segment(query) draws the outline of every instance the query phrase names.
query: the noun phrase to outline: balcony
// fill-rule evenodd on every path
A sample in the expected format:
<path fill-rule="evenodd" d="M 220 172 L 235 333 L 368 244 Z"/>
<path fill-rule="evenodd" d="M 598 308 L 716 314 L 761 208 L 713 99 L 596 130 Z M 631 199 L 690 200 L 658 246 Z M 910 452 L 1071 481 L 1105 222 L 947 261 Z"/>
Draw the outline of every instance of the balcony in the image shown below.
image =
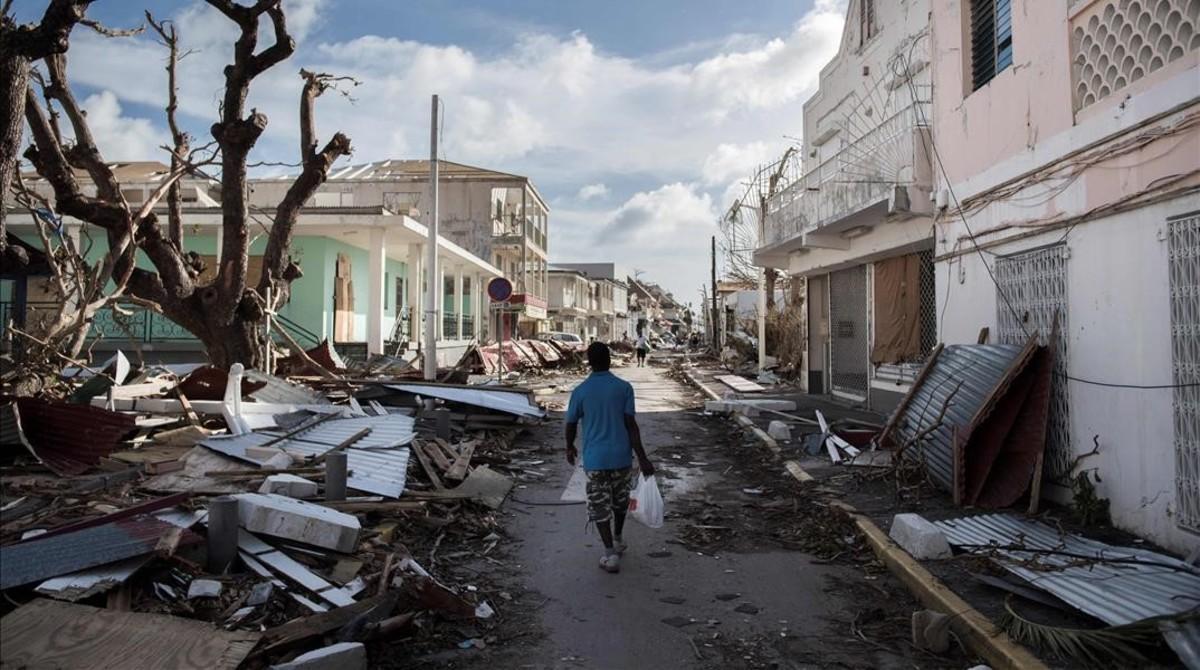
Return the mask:
<path fill-rule="evenodd" d="M 826 246 L 818 240 L 827 233 L 840 240 L 840 233 L 865 225 L 872 225 L 882 220 L 896 220 L 930 212 L 929 194 L 932 187 L 931 162 L 926 149 L 929 130 L 923 123 L 931 113 L 927 101 L 909 105 L 864 133 L 833 156 L 809 171 L 769 199 L 763 244 L 755 255 L 808 246 Z M 842 128 L 848 136 L 852 129 Z"/>
<path fill-rule="evenodd" d="M 546 234 L 534 226 L 531 218 L 526 219 L 528 234 L 524 236 L 522 222 L 518 216 L 509 216 L 503 219 L 493 217 L 492 224 L 493 246 L 520 248 L 525 237 L 531 245 L 544 252 L 547 251 L 547 243 Z"/>

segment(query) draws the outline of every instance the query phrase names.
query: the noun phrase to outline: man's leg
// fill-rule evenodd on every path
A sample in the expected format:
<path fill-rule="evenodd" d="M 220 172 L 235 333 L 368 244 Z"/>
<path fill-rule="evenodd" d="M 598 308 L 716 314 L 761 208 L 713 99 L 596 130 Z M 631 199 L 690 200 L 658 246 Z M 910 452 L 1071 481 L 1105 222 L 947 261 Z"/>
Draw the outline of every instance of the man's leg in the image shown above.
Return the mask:
<path fill-rule="evenodd" d="M 627 512 L 629 507 L 632 484 L 631 476 L 632 472 L 631 467 L 615 472 L 617 476 L 612 485 L 612 516 L 614 543 L 614 550 L 619 554 L 624 553 L 626 546 L 623 539 L 623 529 Z"/>
<path fill-rule="evenodd" d="M 587 484 L 587 507 L 590 520 L 595 524 L 605 549 L 605 553 L 600 562 L 600 568 L 610 572 L 619 572 L 619 561 L 613 543 L 611 524 L 613 502 L 611 485 L 613 470 L 597 470 L 593 471 L 585 471 L 588 479 Z"/>

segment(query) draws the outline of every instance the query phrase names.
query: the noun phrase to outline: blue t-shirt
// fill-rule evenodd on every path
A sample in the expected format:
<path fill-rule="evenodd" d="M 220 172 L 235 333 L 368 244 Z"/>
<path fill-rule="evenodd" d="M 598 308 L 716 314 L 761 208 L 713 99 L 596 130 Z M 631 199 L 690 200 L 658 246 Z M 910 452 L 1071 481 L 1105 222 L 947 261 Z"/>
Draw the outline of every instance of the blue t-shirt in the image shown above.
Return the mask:
<path fill-rule="evenodd" d="M 632 466 L 632 450 L 623 417 L 636 415 L 633 385 L 606 371 L 593 373 L 572 391 L 566 415 L 567 423 L 582 423 L 583 465 L 585 470 L 607 470 L 628 468 Z"/>

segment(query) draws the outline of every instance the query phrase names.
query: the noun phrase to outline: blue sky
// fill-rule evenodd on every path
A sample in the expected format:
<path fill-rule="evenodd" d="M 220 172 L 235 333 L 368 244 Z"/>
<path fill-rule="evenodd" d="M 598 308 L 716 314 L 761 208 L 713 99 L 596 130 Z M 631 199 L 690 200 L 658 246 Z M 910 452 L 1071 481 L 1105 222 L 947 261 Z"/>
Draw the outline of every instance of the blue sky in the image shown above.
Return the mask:
<path fill-rule="evenodd" d="M 347 163 L 427 156 L 429 94 L 439 93 L 445 102 L 445 158 L 530 176 L 552 206 L 550 248 L 552 261 L 610 261 L 641 270 L 685 300 L 696 301 L 707 274 L 707 246 L 717 218 L 740 190 L 738 181 L 778 155 L 801 130 L 801 105 L 815 90 L 819 69 L 837 51 L 845 0 L 756 0 L 752 4 L 716 0 L 451 2 L 447 0 L 283 0 L 299 47 L 295 56 L 258 79 L 249 100 L 272 120 L 253 160 L 295 162 L 299 67 L 352 75 L 362 81 L 351 102 L 339 96 L 323 96 L 317 106 L 318 131 L 325 137 L 336 129 L 349 133 L 356 153 Z M 161 49 L 147 36 L 110 40 L 81 29 L 74 38 L 68 67 L 107 159 L 157 158 L 167 133 L 162 113 L 165 84 Z M 199 1 L 98 0 L 88 13 L 113 28 L 140 24 L 142 8 L 177 21 L 185 47 L 196 51 L 182 62 L 181 119 L 199 141 L 207 141 L 234 32 L 228 21 Z M 15 3 L 23 19 L 45 5 L 28 1 Z"/>

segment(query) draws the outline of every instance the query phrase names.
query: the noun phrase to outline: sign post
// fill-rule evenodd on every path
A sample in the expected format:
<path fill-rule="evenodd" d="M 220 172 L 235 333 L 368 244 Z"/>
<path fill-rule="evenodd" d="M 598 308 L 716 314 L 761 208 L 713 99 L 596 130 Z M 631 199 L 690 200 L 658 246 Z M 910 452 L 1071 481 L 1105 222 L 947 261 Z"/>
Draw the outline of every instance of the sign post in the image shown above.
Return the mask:
<path fill-rule="evenodd" d="M 491 308 L 499 314 L 498 324 L 498 352 L 497 379 L 498 383 L 502 383 L 504 363 L 503 345 L 504 341 L 504 316 L 507 304 L 513 293 L 512 283 L 504 277 L 498 277 L 493 279 L 488 283 L 487 290 L 488 295 L 492 302 Z"/>

